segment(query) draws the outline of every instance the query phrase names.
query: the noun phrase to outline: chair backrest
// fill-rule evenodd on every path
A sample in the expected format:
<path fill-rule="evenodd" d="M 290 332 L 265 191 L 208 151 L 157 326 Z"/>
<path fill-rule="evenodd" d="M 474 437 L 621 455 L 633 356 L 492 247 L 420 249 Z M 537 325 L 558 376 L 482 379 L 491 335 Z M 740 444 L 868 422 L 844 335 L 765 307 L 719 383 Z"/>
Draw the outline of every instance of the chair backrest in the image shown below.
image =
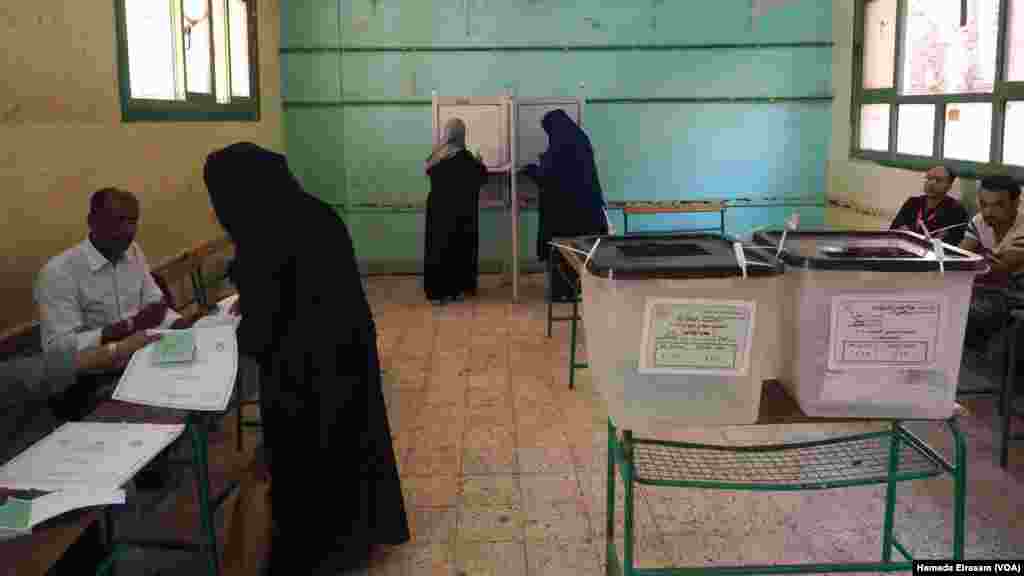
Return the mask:
<path fill-rule="evenodd" d="M 197 263 L 191 252 L 184 252 L 171 258 L 157 266 L 153 270 L 153 276 L 164 295 L 169 307 L 179 311 L 198 301 L 196 291 L 192 283 L 192 274 L 196 269 Z"/>

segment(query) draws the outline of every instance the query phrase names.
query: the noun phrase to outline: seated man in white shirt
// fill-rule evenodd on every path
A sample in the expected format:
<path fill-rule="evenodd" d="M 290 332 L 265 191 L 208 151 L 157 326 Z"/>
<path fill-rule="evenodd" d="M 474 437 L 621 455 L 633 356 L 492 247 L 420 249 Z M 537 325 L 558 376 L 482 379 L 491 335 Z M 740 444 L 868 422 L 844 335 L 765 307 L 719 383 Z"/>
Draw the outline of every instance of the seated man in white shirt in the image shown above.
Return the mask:
<path fill-rule="evenodd" d="M 185 328 L 190 323 L 168 307 L 139 246 L 134 243 L 139 217 L 139 202 L 132 193 L 113 188 L 104 188 L 92 194 L 88 219 L 89 237 L 50 260 L 39 273 L 35 288 L 35 298 L 40 311 L 43 350 L 48 351 L 65 345 L 81 350 L 100 345 L 114 344 L 140 331 L 156 328 Z M 108 373 L 97 378 L 79 377 L 90 382 L 76 387 L 54 407 L 60 417 L 72 420 L 82 418 L 91 408 L 89 398 L 99 392 L 95 389 L 116 382 L 116 376 Z"/>

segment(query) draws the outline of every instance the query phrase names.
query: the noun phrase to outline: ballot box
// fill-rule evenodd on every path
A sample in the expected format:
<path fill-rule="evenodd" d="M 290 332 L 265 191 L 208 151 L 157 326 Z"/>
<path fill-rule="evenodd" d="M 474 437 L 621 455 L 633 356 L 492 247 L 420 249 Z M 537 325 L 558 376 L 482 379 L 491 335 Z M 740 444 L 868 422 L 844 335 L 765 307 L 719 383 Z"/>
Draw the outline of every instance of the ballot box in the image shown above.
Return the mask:
<path fill-rule="evenodd" d="M 964 337 L 974 277 L 988 268 L 981 257 L 909 232 L 805 232 L 787 232 L 780 257 L 785 266 L 779 342 L 790 349 L 782 351 L 782 382 L 809 416 L 946 419 L 953 414 Z M 754 235 L 755 243 L 777 246 L 782 238 L 782 232 L 762 232 Z"/>
<path fill-rule="evenodd" d="M 731 238 L 713 234 L 647 234 L 639 236 L 610 236 L 572 239 L 582 282 L 583 318 L 592 380 L 607 404 L 610 418 L 618 427 L 642 434 L 654 434 L 669 427 L 749 424 L 757 421 L 762 380 L 775 376 L 779 363 L 773 341 L 779 332 L 777 310 L 782 268 L 770 252 L 744 251 L 739 254 Z"/>

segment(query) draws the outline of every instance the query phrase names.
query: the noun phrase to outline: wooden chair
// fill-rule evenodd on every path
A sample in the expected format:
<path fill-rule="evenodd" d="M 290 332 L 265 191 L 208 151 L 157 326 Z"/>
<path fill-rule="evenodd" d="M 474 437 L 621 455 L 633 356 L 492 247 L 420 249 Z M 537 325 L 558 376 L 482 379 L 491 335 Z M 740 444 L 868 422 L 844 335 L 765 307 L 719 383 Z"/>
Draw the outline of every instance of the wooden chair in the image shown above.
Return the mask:
<path fill-rule="evenodd" d="M 219 300 L 228 295 L 226 292 L 216 293 L 216 286 L 226 278 L 227 267 L 216 268 L 216 264 L 225 262 L 224 254 L 233 251 L 233 244 L 229 238 L 223 237 L 198 245 L 190 251 L 197 264 L 193 274 L 193 284 L 196 288 L 200 307 L 207 311 L 213 309 Z M 250 372 L 248 365 L 240 363 L 234 405 L 236 416 L 236 450 L 241 452 L 243 448 L 243 429 L 249 427 L 261 427 L 261 420 L 244 418 L 243 412 L 245 405 L 254 405 L 259 403 L 259 396 L 247 397 L 245 393 L 255 387 L 250 385 L 259 375 Z"/>

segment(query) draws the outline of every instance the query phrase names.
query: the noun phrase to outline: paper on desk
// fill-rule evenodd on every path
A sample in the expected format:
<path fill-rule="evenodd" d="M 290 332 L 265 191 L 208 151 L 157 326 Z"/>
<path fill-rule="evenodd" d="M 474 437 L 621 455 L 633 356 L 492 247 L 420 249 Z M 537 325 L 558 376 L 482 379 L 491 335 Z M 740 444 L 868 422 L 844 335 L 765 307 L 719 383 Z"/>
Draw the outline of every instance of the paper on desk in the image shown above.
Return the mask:
<path fill-rule="evenodd" d="M 220 301 L 217 305 L 217 311 L 214 313 L 201 318 L 193 324 L 193 328 L 206 328 L 218 326 L 232 326 L 237 330 L 238 326 L 241 321 L 241 316 L 230 313 L 231 307 L 238 298 L 238 293 Z"/>
<path fill-rule="evenodd" d="M 233 392 L 237 370 L 238 350 L 234 328 L 229 325 L 192 328 L 195 339 L 195 358 L 192 362 L 180 364 L 155 365 L 145 360 L 153 343 L 133 355 L 114 392 L 113 399 L 143 405 L 199 411 L 225 411 Z"/>
<path fill-rule="evenodd" d="M 27 534 L 36 526 L 50 519 L 70 511 L 96 506 L 123 504 L 125 500 L 125 490 L 73 488 L 72 489 L 49 492 L 41 492 L 27 496 L 17 495 L 11 496 L 4 502 L 0 502 L 0 541 Z"/>
<path fill-rule="evenodd" d="M 94 422 L 69 422 L 31 446 L 0 468 L 0 487 L 18 490 L 40 490 L 47 491 L 70 490 L 114 491 L 118 489 L 179 436 L 184 429 L 183 425 Z"/>

